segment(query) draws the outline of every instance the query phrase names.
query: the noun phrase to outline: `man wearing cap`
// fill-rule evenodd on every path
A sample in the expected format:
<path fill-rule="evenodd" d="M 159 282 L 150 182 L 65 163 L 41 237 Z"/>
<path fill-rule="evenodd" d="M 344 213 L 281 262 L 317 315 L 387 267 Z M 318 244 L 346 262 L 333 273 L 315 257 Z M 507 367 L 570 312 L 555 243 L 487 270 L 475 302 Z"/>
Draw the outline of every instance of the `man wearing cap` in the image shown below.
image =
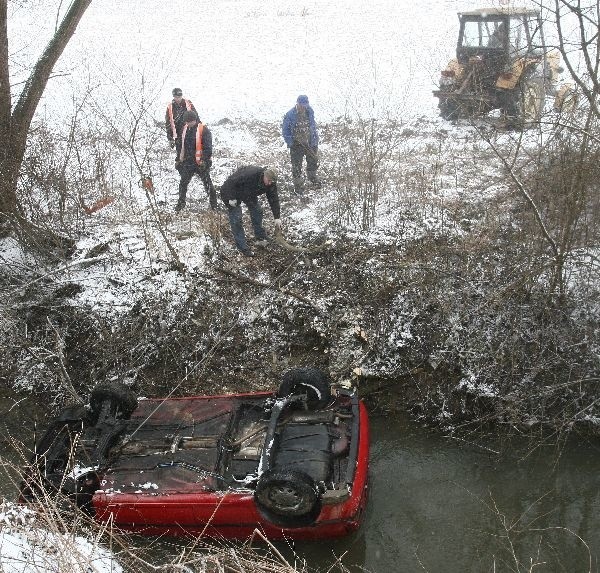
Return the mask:
<path fill-rule="evenodd" d="M 258 199 L 259 195 L 265 194 L 273 215 L 276 229 L 281 229 L 280 208 L 277 187 L 277 174 L 275 169 L 252 165 L 241 167 L 229 176 L 220 188 L 221 197 L 228 210 L 228 215 L 231 228 L 237 248 L 244 256 L 251 257 L 254 255 L 248 246 L 243 226 L 241 203 L 245 203 L 250 215 L 254 233 L 257 240 L 256 244 L 262 247 L 266 247 L 269 241 L 265 230 L 262 225 L 263 211 Z"/>
<path fill-rule="evenodd" d="M 217 209 L 216 191 L 210 176 L 210 168 L 212 164 L 212 135 L 209 129 L 198 118 L 196 111 L 186 110 L 183 115 L 183 125 L 180 138 L 176 142 L 177 159 L 175 165 L 180 174 L 179 197 L 175 210 L 179 213 L 185 206 L 188 185 L 195 173 L 199 176 L 208 195 L 211 209 Z"/>
<path fill-rule="evenodd" d="M 296 105 L 285 114 L 282 126 L 282 135 L 290 151 L 294 189 L 297 194 L 303 194 L 302 167 L 303 158 L 306 158 L 306 171 L 309 182 L 315 187 L 321 187 L 316 174 L 318 166 L 318 135 L 313 110 L 306 95 L 300 95 L 297 99 Z"/>
<path fill-rule="evenodd" d="M 165 127 L 168 140 L 171 147 L 174 148 L 178 139 L 180 138 L 184 123 L 183 117 L 184 111 L 196 111 L 194 106 L 190 99 L 183 99 L 183 94 L 181 88 L 174 88 L 172 91 L 173 98 L 167 107 L 165 117 Z"/>

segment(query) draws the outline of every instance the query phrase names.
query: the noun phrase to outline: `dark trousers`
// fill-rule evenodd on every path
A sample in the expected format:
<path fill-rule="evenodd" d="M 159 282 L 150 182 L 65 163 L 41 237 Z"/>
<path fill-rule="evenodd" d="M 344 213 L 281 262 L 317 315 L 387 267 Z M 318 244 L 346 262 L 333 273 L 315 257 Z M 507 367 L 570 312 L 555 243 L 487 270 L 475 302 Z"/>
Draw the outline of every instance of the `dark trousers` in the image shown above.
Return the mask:
<path fill-rule="evenodd" d="M 229 221 L 236 245 L 240 251 L 246 251 L 248 247 L 243 226 L 242 212 L 241 203 L 237 201 L 238 205 L 234 207 L 227 203 Z M 263 210 L 259 201 L 246 203 L 250 216 L 255 236 L 259 241 L 267 238 L 266 232 L 262 225 L 263 217 Z"/>
<path fill-rule="evenodd" d="M 290 148 L 290 154 L 292 169 L 292 174 L 294 181 L 301 180 L 302 167 L 303 159 L 306 158 L 306 171 L 308 179 L 312 182 L 316 180 L 316 172 L 318 167 L 317 152 L 317 148 L 313 148 L 299 144 L 295 141 Z"/>
<path fill-rule="evenodd" d="M 215 209 L 217 206 L 217 200 L 216 191 L 211 179 L 210 172 L 210 161 L 203 167 L 198 166 L 195 162 L 187 162 L 181 163 L 177 166 L 181 178 L 179 185 L 179 198 L 178 205 L 183 206 L 185 205 L 188 186 L 195 173 L 199 176 L 203 184 L 205 190 L 209 197 L 209 203 L 211 208 Z"/>

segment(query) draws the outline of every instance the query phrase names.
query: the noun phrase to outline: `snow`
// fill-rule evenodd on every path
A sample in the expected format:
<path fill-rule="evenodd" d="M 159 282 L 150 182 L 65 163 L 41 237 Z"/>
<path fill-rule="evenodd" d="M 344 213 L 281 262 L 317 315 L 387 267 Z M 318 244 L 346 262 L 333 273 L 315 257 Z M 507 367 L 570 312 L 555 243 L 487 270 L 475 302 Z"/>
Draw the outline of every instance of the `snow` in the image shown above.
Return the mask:
<path fill-rule="evenodd" d="M 99 0 L 91 3 L 49 83 L 36 116 L 64 132 L 79 102 L 87 100 L 80 118 L 83 125 L 100 126 L 99 110 L 113 120 L 129 122 L 125 104 L 145 100 L 147 125 L 162 121 L 172 87 L 181 87 L 213 132 L 215 151 L 213 178 L 219 185 L 235 165 L 234 159 L 255 163 L 267 156 L 288 169 L 287 150 L 278 132 L 281 119 L 300 93 L 308 94 L 320 128 L 341 118 L 372 118 L 396 120 L 407 132 L 398 148 L 407 183 L 386 189 L 376 207 L 375 223 L 369 230 L 331 220 L 339 197 L 334 190 L 325 188 L 316 200 L 305 206 L 295 204 L 283 213 L 288 232 L 336 241 L 342 226 L 350 240 L 358 238 L 370 245 L 396 242 L 447 229 L 441 206 L 454 201 L 476 204 L 506 190 L 506 183 L 497 179 L 497 165 L 479 136 L 468 126 L 451 127 L 437 117 L 437 101 L 431 95 L 441 67 L 453 56 L 457 29 L 456 12 L 481 6 L 481 1 L 431 0 L 410 3 L 397 0 L 345 0 L 341 2 L 314 0 L 292 3 L 287 0 L 198 0 L 180 5 L 157 0 Z M 115 202 L 86 219 L 85 232 L 79 239 L 75 256 L 59 269 L 46 269 L 64 283 L 73 282 L 83 287 L 72 302 L 111 322 L 147 299 L 163 301 L 165 328 L 188 296 L 189 281 L 169 265 L 170 253 L 155 225 L 145 195 L 137 185 L 138 173 L 121 157 L 111 168 L 117 193 Z M 98 573 L 121 571 L 105 551 L 81 537 L 67 538 L 51 532 L 30 532 L 3 526 L 0 532 L 0 564 L 4 572 L 56 571 L 49 548 L 71 543 L 78 547 L 72 558 L 84 557 Z M 29 68 L 53 32 L 58 8 L 67 3 L 39 1 L 10 4 L 11 82 L 17 91 Z M 188 269 L 201 270 L 211 259 L 204 254 L 212 246 L 207 229 L 192 218 L 168 219 L 165 224 L 175 250 Z M 163 136 L 155 145 L 152 167 L 157 203 L 171 207 L 178 182 Z M 35 268 L 38 263 L 23 253 L 13 238 L 0 239 L 0 263 L 3 271 Z M 386 341 L 395 350 L 410 346 L 415 336 L 411 316 L 404 316 L 401 294 L 392 309 L 399 326 Z M 586 280 L 585 269 L 597 265 L 598 257 L 585 252 L 585 266 L 573 254 L 570 288 Z M 495 395 L 495 388 L 468 375 L 460 382 L 465 389 L 485 395 Z M 260 299 L 240 313 L 239 321 L 252 325 L 266 308 Z M 437 189 L 420 189 L 418 173 L 438 167 Z M 325 166 L 337 143 L 322 136 L 321 152 Z M 26 388 L 32 377 L 48 376 L 38 365 L 16 384 Z M 204 194 L 191 184 L 190 204 L 204 206 Z M 432 165 L 433 150 L 459 165 Z M 106 242 L 106 254 L 89 260 L 89 250 Z M 256 121 L 273 136 L 266 139 L 251 121 Z M 154 483 L 138 483 L 139 491 L 157 488 Z M 456 224 L 450 232 L 461 235 L 462 227 Z M 328 301 L 316 300 L 315 305 L 326 309 Z M 508 136 L 500 135 L 498 144 L 508 144 Z M 373 258 L 367 265 L 375 270 L 379 263 Z M 434 367 L 440 357 L 432 353 L 430 360 Z M 68 568 L 78 571 L 75 561 Z"/>
<path fill-rule="evenodd" d="M 81 536 L 72 537 L 35 529 L 24 531 L 14 531 L 2 529 L 0 533 L 0 567 L 4 573 L 56 573 L 60 571 L 69 571 L 75 573 L 122 573 L 122 569 L 114 560 L 108 550 L 100 548 Z"/>
<path fill-rule="evenodd" d="M 103 0 L 90 5 L 60 61 L 57 76 L 50 82 L 41 110 L 50 120 L 73 111 L 65 102 L 89 92 L 92 99 L 103 107 L 120 107 L 122 94 L 139 92 L 142 80 L 153 104 L 152 116 L 162 118 L 172 87 L 178 86 L 195 104 L 204 122 L 212 124 L 225 117 L 279 121 L 301 92 L 307 94 L 321 122 L 346 115 L 382 116 L 395 109 L 410 117 L 434 113 L 436 103 L 431 96 L 432 85 L 438 80 L 439 68 L 453 56 L 457 24 L 456 12 L 482 5 L 474 0 L 426 0 L 411 3 L 386 0 L 329 2 L 322 0 L 308 0 L 295 4 L 285 0 L 222 0 L 215 2 L 200 0 L 177 7 L 160 0 L 132 1 Z M 17 10 L 11 15 L 17 29 L 34 21 L 32 32 L 25 38 L 11 37 L 11 42 L 20 44 L 16 57 L 24 63 L 40 50 L 43 44 L 29 42 L 29 37 L 45 38 L 53 31 L 55 14 L 49 18 L 42 2 L 26 10 Z M 31 20 L 32 11 L 44 12 L 44 16 Z M 21 69 L 17 67 L 15 81 L 19 81 Z"/>
<path fill-rule="evenodd" d="M 46 529 L 38 523 L 35 512 L 28 508 L 4 501 L 0 509 L 0 570 L 4 573 L 57 573 L 62 570 L 77 573 L 121 573 L 124 571 L 108 550 L 98 545 L 95 540 L 78 535 L 64 534 Z"/>

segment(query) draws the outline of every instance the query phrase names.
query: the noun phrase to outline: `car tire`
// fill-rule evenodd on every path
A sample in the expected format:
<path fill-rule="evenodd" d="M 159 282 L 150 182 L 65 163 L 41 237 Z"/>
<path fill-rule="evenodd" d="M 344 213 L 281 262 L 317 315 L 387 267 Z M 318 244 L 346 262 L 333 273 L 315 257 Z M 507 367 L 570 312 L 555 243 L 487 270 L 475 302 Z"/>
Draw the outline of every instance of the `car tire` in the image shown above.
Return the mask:
<path fill-rule="evenodd" d="M 258 511 L 269 522 L 282 527 L 291 528 L 308 526 L 316 520 L 321 510 L 321 498 L 313 479 L 307 474 L 301 471 L 278 468 L 274 468 L 263 473 L 258 482 L 254 496 Z"/>
<path fill-rule="evenodd" d="M 307 407 L 310 409 L 317 409 L 325 406 L 331 401 L 331 390 L 329 376 L 320 369 L 309 367 L 299 367 L 290 369 L 283 374 L 281 383 L 277 393 L 277 397 L 286 397 L 296 394 L 307 393 Z"/>
<path fill-rule="evenodd" d="M 57 421 L 64 422 L 80 422 L 84 423 L 88 421 L 90 412 L 88 408 L 85 406 L 77 404 L 65 407 L 60 413 L 57 418 Z"/>
<path fill-rule="evenodd" d="M 137 397 L 131 390 L 122 384 L 114 383 L 104 383 L 95 387 L 91 393 L 90 398 L 90 403 L 91 417 L 96 424 L 101 416 L 106 416 L 123 419 L 129 418 L 137 406 Z"/>

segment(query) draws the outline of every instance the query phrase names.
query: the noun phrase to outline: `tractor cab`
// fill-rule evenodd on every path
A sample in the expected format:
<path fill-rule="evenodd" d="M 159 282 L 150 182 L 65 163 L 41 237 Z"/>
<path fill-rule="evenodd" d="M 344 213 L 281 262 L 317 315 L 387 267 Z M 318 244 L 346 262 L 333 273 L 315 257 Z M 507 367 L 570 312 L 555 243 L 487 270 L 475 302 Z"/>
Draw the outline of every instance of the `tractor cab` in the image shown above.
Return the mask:
<path fill-rule="evenodd" d="M 483 8 L 458 14 L 459 28 L 456 56 L 441 73 L 438 90 L 433 93 L 439 100 L 440 114 L 446 119 L 470 118 L 486 114 L 494 108 L 522 122 L 539 120 L 545 95 L 556 83 L 558 72 L 558 54 L 547 53 L 543 32 L 541 14 L 536 10 L 525 8 Z"/>

